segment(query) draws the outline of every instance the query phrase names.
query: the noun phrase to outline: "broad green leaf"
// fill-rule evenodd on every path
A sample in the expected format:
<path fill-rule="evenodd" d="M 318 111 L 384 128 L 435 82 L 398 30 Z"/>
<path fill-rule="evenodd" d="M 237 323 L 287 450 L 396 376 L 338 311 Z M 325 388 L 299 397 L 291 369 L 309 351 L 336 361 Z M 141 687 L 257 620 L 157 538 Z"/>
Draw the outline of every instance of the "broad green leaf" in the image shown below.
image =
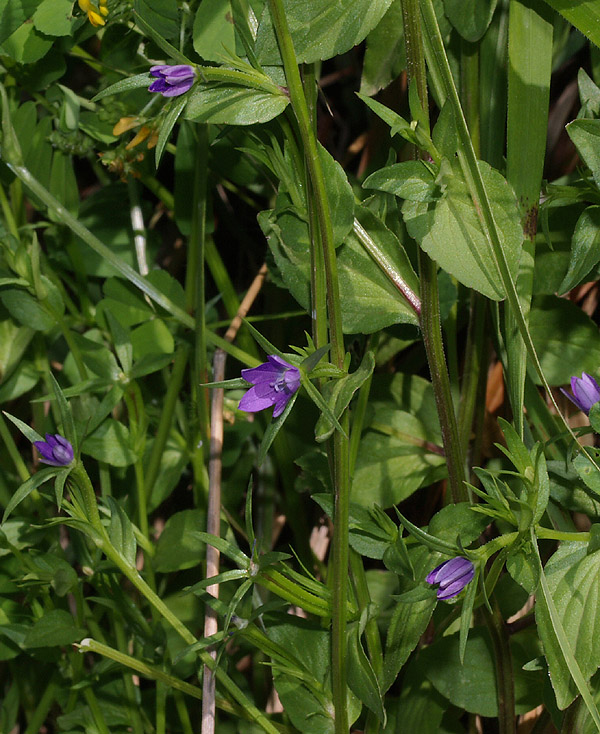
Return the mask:
<path fill-rule="evenodd" d="M 328 59 L 345 52 L 362 41 L 379 22 L 393 0 L 313 0 L 309 3 L 304 0 L 285 0 L 283 4 L 287 21 L 298 62 L 307 63 Z M 258 60 L 263 64 L 282 65 L 279 48 L 267 3 L 266 3 L 258 30 L 256 45 Z"/>
<path fill-rule="evenodd" d="M 573 236 L 571 254 L 568 270 L 558 290 L 558 295 L 563 295 L 585 280 L 586 276 L 591 279 L 594 277 L 591 272 L 600 261 L 600 206 L 590 206 L 584 210 L 577 223 Z"/>
<path fill-rule="evenodd" d="M 600 665 L 600 644 L 598 602 L 600 595 L 600 552 L 588 554 L 584 543 L 563 543 L 547 563 L 544 569 L 549 593 L 557 615 L 557 621 L 562 627 L 566 643 L 575 659 L 584 680 L 588 681 Z M 573 680 L 550 612 L 545 594 L 538 594 L 536 606 L 536 620 L 550 671 L 550 677 L 559 708 L 565 709 L 578 694 L 579 688 Z"/>
<path fill-rule="evenodd" d="M 152 27 L 157 34 L 166 39 L 173 40 L 178 38 L 180 27 L 179 9 L 176 0 L 135 0 L 134 7 L 136 14 L 140 16 L 146 23 Z"/>
<path fill-rule="evenodd" d="M 432 202 L 439 198 L 441 194 L 440 188 L 436 181 L 436 176 L 424 161 L 404 161 L 378 170 L 367 178 L 363 184 L 364 188 L 375 189 L 396 195 L 400 198 L 417 202 Z"/>
<path fill-rule="evenodd" d="M 586 447 L 573 459 L 573 467 L 586 486 L 596 495 L 600 497 L 600 473 L 585 454 L 590 454 L 597 463 L 600 459 L 600 453 L 597 449 Z"/>
<path fill-rule="evenodd" d="M 40 0 L 0 0 L 0 45 L 15 31 L 31 17 L 40 3 Z"/>
<path fill-rule="evenodd" d="M 43 0 L 39 4 L 32 18 L 35 28 L 40 32 L 52 36 L 63 36 L 70 35 L 73 29 L 75 18 L 72 13 L 73 7 L 71 0 Z M 10 0 L 12 6 L 15 0 Z"/>
<path fill-rule="evenodd" d="M 577 148 L 580 155 L 584 162 L 590 169 L 596 185 L 600 187 L 600 120 L 577 119 L 568 124 L 566 128 L 570 138 Z M 599 23 L 600 21 L 600 11 L 599 13 Z"/>
<path fill-rule="evenodd" d="M 490 23 L 495 9 L 497 0 L 445 0 L 445 11 L 446 15 L 454 27 L 463 38 L 468 41 L 473 43 L 477 41 L 482 37 Z"/>
<path fill-rule="evenodd" d="M 366 47 L 363 65 L 360 90 L 361 94 L 372 96 L 395 79 L 406 66 L 403 29 L 402 8 L 400 0 L 392 0 L 390 7 L 377 25 L 369 34 L 366 39 Z"/>
<path fill-rule="evenodd" d="M 464 661 L 461 665 L 459 658 L 459 640 L 456 634 L 439 639 L 432 645 L 421 651 L 420 660 L 424 667 L 427 676 L 436 689 L 454 705 L 473 713 L 489 717 L 498 716 L 495 656 L 487 630 L 482 628 L 473 628 L 466 646 Z M 522 666 L 532 658 L 531 649 L 533 641 L 522 634 L 511 638 L 511 646 L 515 692 L 516 713 L 524 713 L 539 704 L 542 699 L 543 677 L 540 671 L 534 672 L 523 671 Z M 520 640 L 527 641 L 527 646 L 519 644 Z"/>
<path fill-rule="evenodd" d="M 193 27 L 193 43 L 194 49 L 202 59 L 209 61 L 222 62 L 224 54 L 228 51 L 236 51 L 234 24 L 230 0 L 202 0 L 196 12 Z"/>
<path fill-rule="evenodd" d="M 192 120 L 196 122 L 236 125 L 249 125 L 257 123 L 264 123 L 276 117 L 285 109 L 289 102 L 289 98 L 283 94 L 277 95 L 266 91 L 234 85 L 223 84 L 199 83 L 194 86 L 188 97 L 188 102 L 184 114 L 185 119 Z"/>
<path fill-rule="evenodd" d="M 131 441 L 128 428 L 110 417 L 84 441 L 81 449 L 83 453 L 89 455 L 98 460 L 117 467 L 123 467 L 134 463 L 136 457 L 131 447 Z"/>
<path fill-rule="evenodd" d="M 398 603 L 393 612 L 387 634 L 383 665 L 383 679 L 381 683 L 382 691 L 386 692 L 395 681 L 399 672 L 418 643 L 429 622 L 437 603 L 435 595 L 433 597 L 408 603 Z M 430 553 L 422 546 L 410 552 L 416 579 L 423 580 L 430 569 Z M 399 579 L 402 587 L 403 579 Z M 407 588 L 405 579 L 405 584 L 403 590 Z M 415 586 L 411 581 L 411 587 Z"/>
<path fill-rule="evenodd" d="M 33 64 L 43 58 L 52 47 L 54 40 L 52 37 L 39 32 L 32 22 L 24 22 L 8 37 L 3 40 L 1 48 L 2 54 L 8 56 L 13 60 L 21 64 Z M 9 19 L 12 14 L 12 7 L 8 13 Z M 12 5 L 13 0 L 9 0 L 10 4 Z M 17 6 L 21 3 L 17 1 Z"/>
<path fill-rule="evenodd" d="M 26 580 L 36 579 L 50 585 L 59 597 L 65 596 L 78 582 L 78 578 L 77 574 L 70 564 L 64 559 L 50 553 L 30 557 L 33 568 L 25 578 Z"/>
<path fill-rule="evenodd" d="M 200 566 L 205 556 L 206 542 L 198 536 L 197 531 L 206 528 L 206 514 L 204 510 L 195 509 L 182 511 L 174 514 L 169 518 L 158 540 L 153 561 L 154 568 L 159 572 L 166 573 Z"/>
<path fill-rule="evenodd" d="M 532 339 L 539 357 L 545 377 L 551 385 L 562 385 L 568 383 L 572 375 L 580 375 L 583 370 L 596 375 L 600 361 L 600 336 L 596 324 L 580 309 L 573 302 L 553 296 L 541 296 L 534 299 L 530 315 L 529 325 Z"/>
<path fill-rule="evenodd" d="M 600 46 L 600 8 L 596 0 L 578 0 L 574 3 L 573 0 L 546 0 L 547 4 L 562 15 L 570 23 L 593 42 L 596 46 Z"/>
<path fill-rule="evenodd" d="M 428 484 L 445 475 L 446 467 L 445 459 L 433 448 L 441 446 L 441 437 L 432 387 L 426 380 L 416 376 L 397 374 L 391 379 L 375 376 L 372 383 L 370 401 L 374 413 L 365 427 L 365 433 L 360 444 L 352 486 L 352 498 L 354 502 L 370 507 L 375 503 L 385 508 L 402 501 L 422 485 Z"/>
<path fill-rule="evenodd" d="M 163 354 L 172 354 L 174 350 L 174 342 L 173 337 L 162 319 L 155 319 L 146 322 L 135 328 L 131 333 L 131 342 L 133 350 L 133 355 L 136 360 L 140 360 L 151 355 Z"/>
<path fill-rule="evenodd" d="M 72 615 L 62 609 L 54 609 L 45 613 L 29 630 L 24 641 L 24 648 L 33 648 L 63 646 L 70 645 L 86 636 L 86 630 L 78 627 Z"/>
<path fill-rule="evenodd" d="M 445 270 L 465 285 L 494 300 L 502 300 L 506 294 L 488 241 L 482 230 L 478 214 L 462 174 L 457 167 L 453 169 L 443 163 L 437 180 L 443 191 L 441 198 L 433 204 L 405 201 L 402 210 L 407 229 L 425 251 Z M 513 193 L 503 177 L 484 162 L 479 162 L 479 168 L 488 193 L 510 271 L 516 275 L 523 236 L 516 201 Z"/>
<path fill-rule="evenodd" d="M 417 324 L 416 316 L 403 297 L 370 256 L 353 229 L 338 250 L 338 272 L 343 328 L 345 333 L 370 333 L 395 323 Z M 309 276 L 310 272 L 308 227 L 303 215 L 291 206 L 278 211 L 261 212 L 257 218 L 266 236 L 275 261 L 286 285 L 294 297 L 304 308 L 309 309 Z M 365 207 L 356 206 L 355 213 L 358 221 L 394 269 L 418 296 L 418 279 L 403 248 L 397 238 L 378 217 Z"/>

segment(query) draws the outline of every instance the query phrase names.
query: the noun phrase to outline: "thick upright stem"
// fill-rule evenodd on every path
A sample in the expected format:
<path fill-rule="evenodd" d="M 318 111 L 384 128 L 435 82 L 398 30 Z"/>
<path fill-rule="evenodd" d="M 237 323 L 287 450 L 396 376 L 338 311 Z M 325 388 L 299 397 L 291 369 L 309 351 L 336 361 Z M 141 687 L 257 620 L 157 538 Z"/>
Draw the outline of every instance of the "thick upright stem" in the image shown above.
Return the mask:
<path fill-rule="evenodd" d="M 303 87 L 282 0 L 269 0 L 269 7 L 283 62 L 291 102 L 298 124 L 312 190 L 312 196 L 319 232 L 318 240 L 321 246 L 327 292 L 327 304 L 332 362 L 342 369 L 344 360 L 344 347 L 335 250 L 329 203 L 318 145 Z M 348 540 L 349 480 L 349 458 L 348 439 L 336 431 L 331 443 L 334 491 L 335 495 L 334 524 L 335 531 L 332 560 L 333 585 L 332 652 L 332 689 L 335 712 L 335 734 L 348 734 L 346 651 L 346 610 L 349 554 Z M 349 422 L 347 413 L 339 420 L 347 435 Z"/>
<path fill-rule="evenodd" d="M 421 306 L 420 322 L 427 356 L 449 472 L 449 484 L 453 503 L 467 499 L 464 481 L 464 461 L 459 438 L 442 338 L 437 276 L 437 266 L 424 251 L 419 250 L 419 262 Z M 415 81 L 423 109 L 427 111 L 427 90 L 426 71 L 421 26 L 419 0 L 404 0 L 402 6 L 409 81 Z"/>

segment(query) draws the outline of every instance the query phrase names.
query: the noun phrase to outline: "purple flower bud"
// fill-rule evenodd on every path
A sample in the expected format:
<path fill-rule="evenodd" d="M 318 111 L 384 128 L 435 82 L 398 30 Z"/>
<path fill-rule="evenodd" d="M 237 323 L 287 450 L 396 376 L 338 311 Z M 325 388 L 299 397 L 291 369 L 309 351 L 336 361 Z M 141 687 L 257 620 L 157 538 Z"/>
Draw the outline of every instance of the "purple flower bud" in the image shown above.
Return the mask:
<path fill-rule="evenodd" d="M 35 441 L 34 445 L 42 457 L 40 462 L 55 466 L 68 466 L 73 460 L 74 454 L 72 445 L 69 441 L 59 434 L 52 435 L 47 433 L 45 441 Z"/>
<path fill-rule="evenodd" d="M 437 593 L 437 598 L 441 600 L 447 600 L 459 594 L 466 585 L 471 582 L 474 577 L 475 571 L 473 563 L 464 557 L 456 557 L 442 563 L 427 575 L 426 582 L 433 585 L 439 585 Z"/>
<path fill-rule="evenodd" d="M 561 388 L 562 393 L 581 410 L 588 415 L 592 406 L 596 403 L 600 401 L 600 387 L 594 378 L 587 373 L 583 372 L 581 378 L 573 376 L 571 379 L 571 388 L 573 395 L 571 395 Z"/>
<path fill-rule="evenodd" d="M 298 368 L 290 364 L 280 357 L 275 355 L 268 355 L 268 361 L 254 368 L 242 370 L 241 375 L 245 380 L 253 385 L 242 398 L 239 404 L 239 409 L 248 412 L 256 412 L 274 406 L 273 417 L 277 418 L 284 410 L 288 402 L 300 386 L 300 373 Z"/>
<path fill-rule="evenodd" d="M 166 97 L 180 96 L 189 90 L 192 86 L 196 77 L 195 69 L 189 65 L 157 65 L 150 68 L 151 75 L 157 79 L 150 86 L 148 91 L 153 92 L 157 92 Z"/>

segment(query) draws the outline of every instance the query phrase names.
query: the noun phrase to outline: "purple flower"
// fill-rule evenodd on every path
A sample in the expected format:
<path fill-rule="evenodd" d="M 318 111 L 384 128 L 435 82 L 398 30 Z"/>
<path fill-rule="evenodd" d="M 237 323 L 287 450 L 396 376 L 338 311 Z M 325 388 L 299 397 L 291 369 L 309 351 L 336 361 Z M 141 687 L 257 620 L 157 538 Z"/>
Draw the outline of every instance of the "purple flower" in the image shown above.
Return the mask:
<path fill-rule="evenodd" d="M 189 65 L 155 65 L 150 68 L 150 73 L 157 79 L 151 83 L 148 91 L 161 93 L 164 97 L 172 97 L 181 95 L 188 91 L 192 86 L 196 77 L 196 73 L 193 67 Z"/>
<path fill-rule="evenodd" d="M 437 598 L 441 600 L 447 600 L 459 594 L 462 590 L 474 577 L 475 571 L 473 563 L 464 557 L 456 557 L 442 563 L 427 575 L 426 582 L 433 585 L 438 584 Z"/>
<path fill-rule="evenodd" d="M 72 461 L 74 456 L 73 447 L 69 441 L 59 434 L 52 435 L 47 433 L 45 441 L 37 441 L 33 444 L 42 456 L 41 462 L 55 466 L 68 466 Z"/>
<path fill-rule="evenodd" d="M 561 390 L 579 409 L 588 414 L 592 406 L 596 403 L 600 401 L 600 387 L 594 378 L 587 373 L 583 372 L 581 378 L 573 376 L 571 379 L 571 388 L 573 395 L 571 395 L 561 388 Z"/>
<path fill-rule="evenodd" d="M 273 417 L 277 418 L 284 410 L 288 402 L 300 386 L 300 373 L 298 368 L 290 364 L 280 357 L 273 355 L 268 355 L 268 361 L 254 368 L 242 370 L 241 375 L 248 382 L 252 383 L 253 387 L 248 390 L 239 403 L 239 409 L 248 412 L 256 412 L 274 406 Z"/>

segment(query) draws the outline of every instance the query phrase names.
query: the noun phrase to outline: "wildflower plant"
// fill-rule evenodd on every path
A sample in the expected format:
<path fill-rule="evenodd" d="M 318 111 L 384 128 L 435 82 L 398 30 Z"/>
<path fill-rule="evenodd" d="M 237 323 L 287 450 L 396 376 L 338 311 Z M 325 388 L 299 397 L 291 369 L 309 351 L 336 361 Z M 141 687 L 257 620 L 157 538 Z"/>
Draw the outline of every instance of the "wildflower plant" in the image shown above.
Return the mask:
<path fill-rule="evenodd" d="M 526 724 L 538 731 L 600 731 L 598 626 L 600 481 L 600 333 L 598 328 L 600 57 L 600 14 L 592 1 L 323 0 L 195 3 L 31 0 L 0 14 L 0 439 L 0 731 L 97 732 L 302 732 L 308 734 L 469 731 L 512 733 Z"/>

